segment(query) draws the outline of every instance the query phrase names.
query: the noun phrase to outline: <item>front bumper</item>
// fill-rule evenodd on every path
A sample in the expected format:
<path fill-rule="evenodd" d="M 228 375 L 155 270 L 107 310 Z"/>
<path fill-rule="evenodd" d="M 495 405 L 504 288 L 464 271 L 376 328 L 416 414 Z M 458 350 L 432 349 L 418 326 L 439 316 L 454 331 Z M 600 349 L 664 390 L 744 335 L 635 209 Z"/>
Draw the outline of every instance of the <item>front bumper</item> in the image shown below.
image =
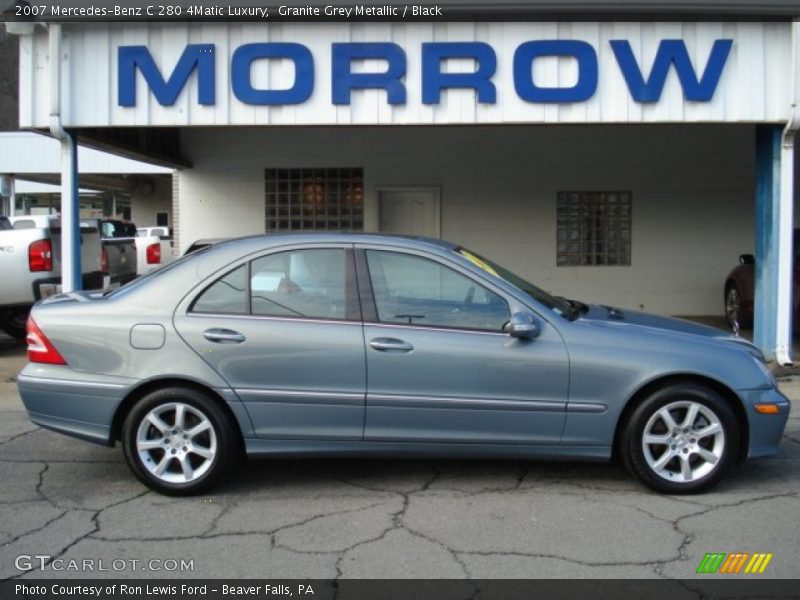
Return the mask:
<path fill-rule="evenodd" d="M 772 456 L 777 453 L 781 439 L 789 414 L 791 403 L 776 387 L 771 389 L 745 390 L 739 392 L 745 406 L 749 427 L 749 443 L 747 457 L 751 458 Z M 777 405 L 780 409 L 779 414 L 761 414 L 755 410 L 755 405 L 760 403 L 769 403 Z"/>

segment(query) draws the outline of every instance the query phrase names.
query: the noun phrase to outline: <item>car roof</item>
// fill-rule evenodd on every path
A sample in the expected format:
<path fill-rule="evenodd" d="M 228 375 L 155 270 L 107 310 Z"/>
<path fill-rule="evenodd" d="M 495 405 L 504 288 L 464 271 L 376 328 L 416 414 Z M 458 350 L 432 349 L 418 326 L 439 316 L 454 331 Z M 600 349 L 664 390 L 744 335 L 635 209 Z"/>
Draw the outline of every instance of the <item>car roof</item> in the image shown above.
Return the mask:
<path fill-rule="evenodd" d="M 233 245 L 249 246 L 254 242 L 266 242 L 268 246 L 299 243 L 350 243 L 377 244 L 386 243 L 399 246 L 435 247 L 439 249 L 451 250 L 458 247 L 457 244 L 436 238 L 385 233 L 331 231 L 319 232 L 309 232 L 297 231 L 295 232 L 269 233 L 228 239 L 222 238 L 214 240 L 196 240 L 195 244 L 208 241 L 213 243 L 215 249 L 224 246 L 229 248 Z"/>

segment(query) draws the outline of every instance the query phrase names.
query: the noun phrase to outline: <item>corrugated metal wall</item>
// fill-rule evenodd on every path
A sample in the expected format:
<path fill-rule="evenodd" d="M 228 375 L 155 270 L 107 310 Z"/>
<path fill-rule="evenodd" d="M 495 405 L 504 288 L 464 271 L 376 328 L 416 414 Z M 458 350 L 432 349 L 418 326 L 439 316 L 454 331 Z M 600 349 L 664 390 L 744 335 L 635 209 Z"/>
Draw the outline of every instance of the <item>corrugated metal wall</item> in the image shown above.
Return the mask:
<path fill-rule="evenodd" d="M 544 123 L 657 122 L 779 122 L 788 119 L 791 59 L 789 23 L 466 23 L 360 24 L 338 23 L 306 24 L 87 24 L 66 26 L 63 52 L 64 118 L 66 126 L 182 126 L 211 125 Z M 513 88 L 513 53 L 522 42 L 540 39 L 575 39 L 587 41 L 598 51 L 599 88 L 589 101 L 571 104 L 533 104 L 520 99 Z M 314 55 L 316 77 L 313 95 L 303 104 L 273 107 L 244 105 L 231 94 L 229 77 L 230 55 L 243 43 L 290 41 L 306 45 Z M 628 40 L 645 75 L 649 73 L 659 43 L 666 39 L 684 39 L 697 72 L 703 73 L 714 40 L 724 38 L 735 40 L 716 93 L 710 102 L 686 102 L 675 72 L 670 73 L 659 103 L 641 104 L 632 99 L 608 41 L 614 39 Z M 146 45 L 163 72 L 169 74 L 188 43 L 213 43 L 216 47 L 216 105 L 199 106 L 195 73 L 174 106 L 164 107 L 157 103 L 139 75 L 136 108 L 117 106 L 117 48 L 121 45 Z M 350 106 L 336 106 L 331 103 L 331 42 L 392 41 L 404 48 L 407 56 L 407 103 L 390 106 L 382 90 L 354 91 Z M 421 43 L 475 40 L 491 44 L 497 55 L 497 103 L 479 105 L 472 90 L 445 91 L 440 104 L 427 106 L 421 102 Z M 21 37 L 20 68 L 20 115 L 22 127 L 45 127 L 48 122 L 48 56 L 46 32 L 38 30 L 34 37 Z M 534 77 L 540 87 L 572 86 L 578 71 L 573 59 L 542 58 L 535 62 Z M 273 60 L 254 63 L 251 74 L 253 85 L 261 89 L 285 89 L 294 82 L 294 67 L 289 61 Z M 445 68 L 450 71 L 472 70 L 472 61 L 450 60 Z M 383 71 L 385 63 L 367 60 L 363 70 Z"/>

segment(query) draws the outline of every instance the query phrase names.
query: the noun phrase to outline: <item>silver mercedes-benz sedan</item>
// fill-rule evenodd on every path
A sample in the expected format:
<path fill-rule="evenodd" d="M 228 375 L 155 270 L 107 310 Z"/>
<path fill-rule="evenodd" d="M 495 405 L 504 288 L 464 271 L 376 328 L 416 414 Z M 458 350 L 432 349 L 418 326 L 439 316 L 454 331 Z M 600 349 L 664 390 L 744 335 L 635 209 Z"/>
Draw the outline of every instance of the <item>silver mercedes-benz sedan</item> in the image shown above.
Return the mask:
<path fill-rule="evenodd" d="M 18 378 L 19 391 L 33 423 L 106 446 L 120 440 L 131 471 L 148 486 L 166 494 L 195 494 L 219 481 L 242 451 L 252 456 L 401 456 L 608 460 L 615 452 L 644 484 L 666 493 L 699 492 L 718 482 L 736 462 L 775 454 L 790 408 L 756 346 L 722 331 L 678 320 L 554 297 L 496 264 L 461 247 L 438 240 L 377 235 L 328 233 L 261 236 L 225 241 L 193 253 L 110 294 L 74 293 L 55 296 L 34 306 L 28 325 L 28 364 Z"/>

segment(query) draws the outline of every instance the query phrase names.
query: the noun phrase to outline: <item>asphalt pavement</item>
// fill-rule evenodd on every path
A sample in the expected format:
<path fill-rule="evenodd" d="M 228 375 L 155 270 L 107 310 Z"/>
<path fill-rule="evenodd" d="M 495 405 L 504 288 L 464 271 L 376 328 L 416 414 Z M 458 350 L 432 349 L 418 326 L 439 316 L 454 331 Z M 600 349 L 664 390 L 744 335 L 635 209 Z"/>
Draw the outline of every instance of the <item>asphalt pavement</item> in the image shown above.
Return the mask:
<path fill-rule="evenodd" d="M 747 462 L 710 493 L 682 497 L 657 495 L 635 482 L 620 465 L 500 461 L 348 460 L 247 461 L 211 494 L 195 498 L 168 498 L 148 491 L 128 471 L 119 448 L 102 448 L 38 428 L 29 422 L 12 380 L 25 363 L 24 347 L 0 337 L 0 578 L 106 577 L 263 578 L 691 578 L 707 552 L 761 552 L 774 554 L 762 577 L 800 577 L 800 414 L 794 409 L 778 457 Z M 793 400 L 800 400 L 800 377 L 782 378 L 781 387 Z"/>

